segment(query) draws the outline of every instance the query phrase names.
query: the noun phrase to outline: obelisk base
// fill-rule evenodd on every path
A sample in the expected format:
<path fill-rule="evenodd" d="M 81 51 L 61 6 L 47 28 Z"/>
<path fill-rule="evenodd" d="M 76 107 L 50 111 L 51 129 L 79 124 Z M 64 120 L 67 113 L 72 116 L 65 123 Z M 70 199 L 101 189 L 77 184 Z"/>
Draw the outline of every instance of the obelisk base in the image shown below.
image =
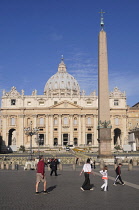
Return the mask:
<path fill-rule="evenodd" d="M 104 158 L 108 158 L 112 157 L 111 148 L 111 128 L 99 128 L 98 130 L 98 134 L 99 150 L 99 155 L 97 156 Z"/>

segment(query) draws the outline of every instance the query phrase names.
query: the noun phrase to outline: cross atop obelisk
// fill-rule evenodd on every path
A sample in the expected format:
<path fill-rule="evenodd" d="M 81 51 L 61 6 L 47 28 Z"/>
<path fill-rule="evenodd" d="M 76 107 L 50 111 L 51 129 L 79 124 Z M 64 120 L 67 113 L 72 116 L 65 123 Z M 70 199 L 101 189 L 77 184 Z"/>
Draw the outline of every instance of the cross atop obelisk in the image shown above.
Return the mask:
<path fill-rule="evenodd" d="M 110 115 L 109 96 L 108 77 L 108 66 L 107 47 L 107 40 L 106 33 L 104 30 L 104 20 L 103 16 L 104 12 L 101 11 L 101 21 L 100 23 L 101 27 L 101 31 L 99 32 L 98 45 L 98 132 L 99 150 L 99 154 L 100 156 L 103 155 L 107 156 L 111 154 L 111 134 L 110 119 Z"/>
<path fill-rule="evenodd" d="M 101 13 L 101 20 L 100 24 L 101 26 L 101 30 L 103 30 L 104 25 L 104 21 L 103 14 L 106 12 L 103 12 L 101 8 L 101 12 L 98 13 Z"/>

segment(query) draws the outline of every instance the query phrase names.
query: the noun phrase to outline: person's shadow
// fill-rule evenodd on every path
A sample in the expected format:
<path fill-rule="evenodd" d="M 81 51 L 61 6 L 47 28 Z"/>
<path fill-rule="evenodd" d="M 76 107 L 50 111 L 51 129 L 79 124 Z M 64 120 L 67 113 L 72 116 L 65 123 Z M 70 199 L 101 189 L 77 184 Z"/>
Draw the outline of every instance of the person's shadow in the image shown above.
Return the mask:
<path fill-rule="evenodd" d="M 53 185 L 55 186 L 48 187 L 47 190 L 49 192 L 53 191 L 57 186 L 58 185 Z"/>

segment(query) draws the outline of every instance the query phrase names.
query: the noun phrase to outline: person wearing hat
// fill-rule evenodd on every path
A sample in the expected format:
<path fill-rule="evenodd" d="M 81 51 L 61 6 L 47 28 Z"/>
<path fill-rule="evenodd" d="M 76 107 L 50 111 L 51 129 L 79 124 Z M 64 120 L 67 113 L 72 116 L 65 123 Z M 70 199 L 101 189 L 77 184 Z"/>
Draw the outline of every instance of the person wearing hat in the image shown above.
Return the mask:
<path fill-rule="evenodd" d="M 85 180 L 82 186 L 82 187 L 79 188 L 83 191 L 86 190 L 93 190 L 91 183 L 90 185 L 90 181 L 89 174 L 92 173 L 93 173 L 91 167 L 90 163 L 90 159 L 88 158 L 86 163 L 85 163 L 81 172 L 80 174 L 81 176 L 82 172 L 84 172 Z"/>
<path fill-rule="evenodd" d="M 116 170 L 116 176 L 115 180 L 113 184 L 115 186 L 117 186 L 116 183 L 118 179 L 119 179 L 122 185 L 126 185 L 125 184 L 122 180 L 121 175 L 121 168 L 122 164 L 120 162 L 116 169 L 115 172 Z"/>

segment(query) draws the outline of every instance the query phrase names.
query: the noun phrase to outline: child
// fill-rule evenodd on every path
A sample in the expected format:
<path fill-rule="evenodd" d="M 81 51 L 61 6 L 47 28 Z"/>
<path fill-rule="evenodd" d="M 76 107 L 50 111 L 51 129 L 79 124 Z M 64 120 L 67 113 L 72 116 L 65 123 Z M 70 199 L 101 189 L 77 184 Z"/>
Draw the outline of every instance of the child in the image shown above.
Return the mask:
<path fill-rule="evenodd" d="M 100 172 L 102 176 L 103 181 L 104 179 L 104 183 L 101 187 L 102 192 L 103 190 L 106 191 L 108 190 L 108 174 L 107 169 L 108 171 L 107 166 L 106 166 L 103 168 L 104 169 L 100 171 Z"/>

